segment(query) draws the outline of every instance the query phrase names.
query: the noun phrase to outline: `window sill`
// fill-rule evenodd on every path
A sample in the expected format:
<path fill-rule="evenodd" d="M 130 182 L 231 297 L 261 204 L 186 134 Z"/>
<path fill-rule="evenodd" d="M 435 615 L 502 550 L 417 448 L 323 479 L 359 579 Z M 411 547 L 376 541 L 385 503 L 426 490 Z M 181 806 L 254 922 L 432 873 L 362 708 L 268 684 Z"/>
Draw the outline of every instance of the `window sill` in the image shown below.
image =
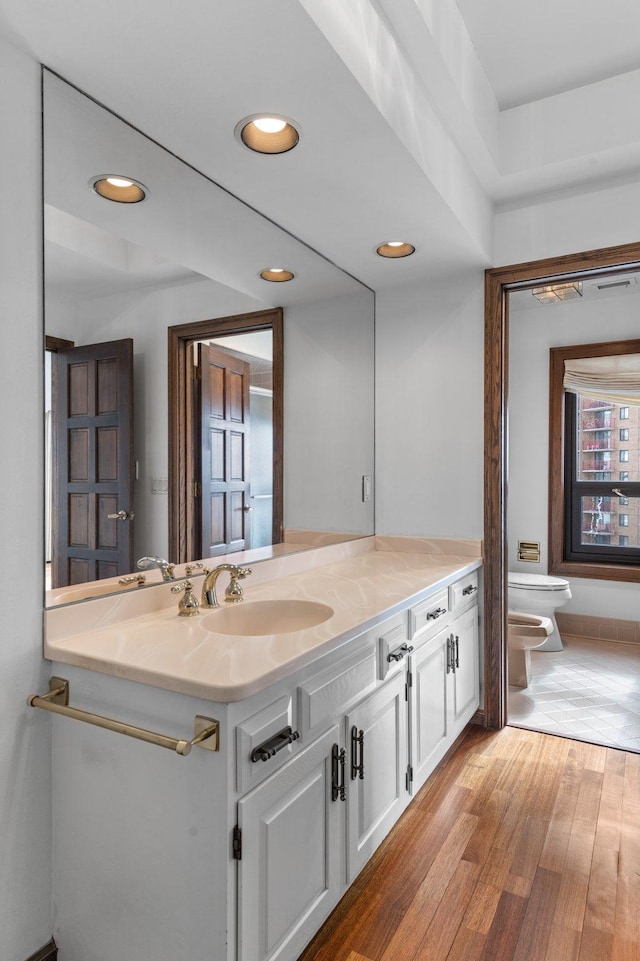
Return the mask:
<path fill-rule="evenodd" d="M 603 564 L 579 561 L 550 562 L 548 571 L 550 575 L 591 579 L 607 580 L 625 582 L 640 582 L 640 565 L 625 565 Z"/>

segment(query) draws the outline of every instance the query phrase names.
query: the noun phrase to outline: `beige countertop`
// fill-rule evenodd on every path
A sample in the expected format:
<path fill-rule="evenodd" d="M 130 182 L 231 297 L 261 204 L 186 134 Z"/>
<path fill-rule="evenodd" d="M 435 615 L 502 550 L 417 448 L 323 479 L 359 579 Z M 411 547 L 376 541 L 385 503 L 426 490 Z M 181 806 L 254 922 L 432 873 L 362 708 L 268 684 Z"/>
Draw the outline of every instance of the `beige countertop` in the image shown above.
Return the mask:
<path fill-rule="evenodd" d="M 318 602 L 332 607 L 334 614 L 320 625 L 289 633 L 265 636 L 239 636 L 213 632 L 216 610 L 206 610 L 195 617 L 178 617 L 178 599 L 169 594 L 174 603 L 161 609 L 66 635 L 60 630 L 48 632 L 43 653 L 48 659 L 221 703 L 243 700 L 312 662 L 392 614 L 412 599 L 418 601 L 481 566 L 480 557 L 387 550 L 373 550 L 334 563 L 253 584 L 250 577 L 244 582 L 245 606 L 253 602 L 288 598 Z M 104 600 L 84 605 L 88 625 L 95 624 L 91 617 L 91 604 L 106 604 Z M 170 592 L 170 584 L 153 590 Z M 194 587 L 198 594 L 202 581 L 196 581 Z"/>

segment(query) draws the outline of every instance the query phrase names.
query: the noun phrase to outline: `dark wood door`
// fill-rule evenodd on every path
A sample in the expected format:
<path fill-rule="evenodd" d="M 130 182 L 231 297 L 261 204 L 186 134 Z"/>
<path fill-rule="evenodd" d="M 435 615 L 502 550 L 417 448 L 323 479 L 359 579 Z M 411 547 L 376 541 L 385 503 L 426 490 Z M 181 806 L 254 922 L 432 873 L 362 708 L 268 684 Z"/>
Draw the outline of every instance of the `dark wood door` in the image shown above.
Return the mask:
<path fill-rule="evenodd" d="M 133 340 L 126 339 L 58 351 L 55 356 L 54 397 L 54 476 L 52 588 L 129 573 L 133 565 Z M 124 520 L 111 516 L 121 511 L 127 515 Z"/>
<path fill-rule="evenodd" d="M 201 498 L 199 511 L 201 543 L 198 556 L 207 557 L 243 550 L 250 547 L 249 472 L 249 364 L 216 348 L 198 343 L 198 370 L 200 442 L 200 486 L 198 493 Z"/>

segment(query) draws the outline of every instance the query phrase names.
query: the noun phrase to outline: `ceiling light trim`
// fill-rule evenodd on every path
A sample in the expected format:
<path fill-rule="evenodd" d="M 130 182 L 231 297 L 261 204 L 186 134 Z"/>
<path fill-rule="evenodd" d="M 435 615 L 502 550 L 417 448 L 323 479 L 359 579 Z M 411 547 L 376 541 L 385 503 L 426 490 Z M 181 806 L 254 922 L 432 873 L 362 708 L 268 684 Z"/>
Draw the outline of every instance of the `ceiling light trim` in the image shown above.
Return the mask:
<path fill-rule="evenodd" d="M 299 145 L 302 133 L 300 125 L 290 117 L 274 112 L 265 111 L 246 116 L 235 125 L 234 132 L 235 138 L 243 147 L 255 153 L 267 156 L 277 156 L 289 152 Z M 258 129 L 256 125 L 257 121 L 280 121 L 285 125 L 283 129 L 274 132 L 270 132 Z"/>

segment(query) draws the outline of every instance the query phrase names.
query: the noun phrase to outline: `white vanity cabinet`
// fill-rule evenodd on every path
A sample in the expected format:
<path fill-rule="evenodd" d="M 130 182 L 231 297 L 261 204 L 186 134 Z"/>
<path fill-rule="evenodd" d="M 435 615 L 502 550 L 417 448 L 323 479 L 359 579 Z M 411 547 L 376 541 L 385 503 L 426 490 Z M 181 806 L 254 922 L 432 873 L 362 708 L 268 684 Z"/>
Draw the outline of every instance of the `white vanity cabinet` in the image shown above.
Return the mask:
<path fill-rule="evenodd" d="M 347 881 L 351 884 L 399 817 L 409 801 L 406 778 L 408 760 L 407 709 L 405 698 L 405 678 L 400 674 L 395 674 L 346 716 L 347 770 L 346 780 L 347 804 Z"/>
<path fill-rule="evenodd" d="M 217 703 L 56 662 L 53 673 L 69 677 L 72 702 L 144 727 L 182 732 L 196 713 L 220 721 L 220 750 L 214 753 L 195 748 L 187 758 L 64 718 L 53 718 L 56 909 L 55 937 L 65 961 L 105 961 L 135 957 L 140 946 L 155 961 L 206 961 L 295 961 L 475 712 L 479 702 L 477 571 L 460 581 L 415 595 L 377 618 L 375 625 L 342 639 L 329 651 L 243 701 Z M 91 866 L 100 863 L 90 885 L 83 884 Z"/>
<path fill-rule="evenodd" d="M 238 941 L 237 956 L 240 961 L 262 961 L 280 954 L 290 958 L 296 958 L 337 902 L 344 888 L 340 842 L 342 836 L 341 803 L 332 790 L 334 745 L 339 745 L 340 727 L 334 724 L 326 733 L 311 743 L 238 803 L 238 820 L 242 849 L 238 852 Z"/>
<path fill-rule="evenodd" d="M 407 660 L 410 722 L 410 757 L 409 778 L 412 795 L 420 788 L 456 738 L 473 716 L 479 705 L 479 649 L 477 596 L 478 586 L 477 571 L 409 610 L 409 642 L 411 650 Z"/>

